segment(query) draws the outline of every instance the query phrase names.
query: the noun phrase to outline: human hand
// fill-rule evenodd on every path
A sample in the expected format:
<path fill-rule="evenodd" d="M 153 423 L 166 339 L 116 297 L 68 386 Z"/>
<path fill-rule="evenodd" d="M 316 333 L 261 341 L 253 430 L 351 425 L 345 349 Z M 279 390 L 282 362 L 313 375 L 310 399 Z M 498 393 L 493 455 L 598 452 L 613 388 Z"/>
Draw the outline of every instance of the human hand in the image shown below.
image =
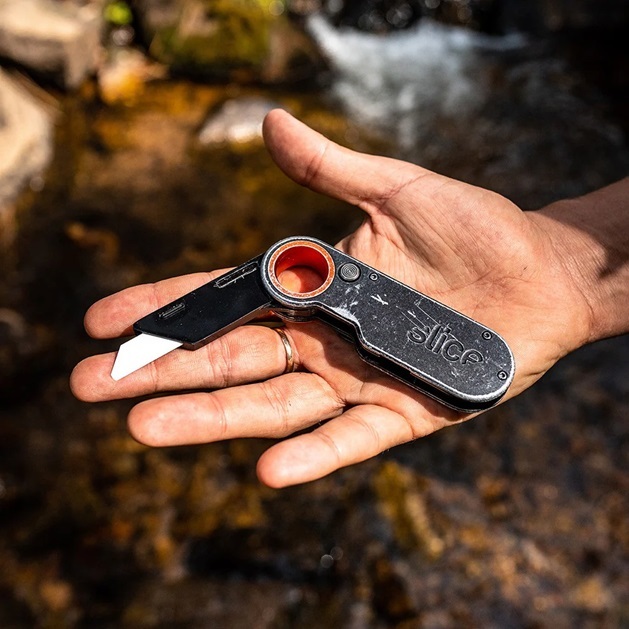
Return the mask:
<path fill-rule="evenodd" d="M 556 248 L 550 223 L 523 212 L 501 196 L 397 160 L 359 154 L 331 142 L 278 109 L 265 120 L 265 140 L 273 158 L 285 173 L 308 188 L 355 204 L 367 214 L 363 225 L 337 245 L 341 250 L 496 330 L 509 343 L 516 360 L 516 375 L 505 399 L 515 396 L 543 375 L 559 358 L 591 339 L 591 317 L 586 298 Z M 286 354 L 277 332 L 260 326 L 243 326 L 195 352 L 176 351 L 115 383 L 110 376 L 114 353 L 90 357 L 77 365 L 70 380 L 74 393 L 83 400 L 96 401 L 196 388 L 204 391 L 146 400 L 135 406 L 129 416 L 129 430 L 138 441 L 157 446 L 190 444 L 242 437 L 285 437 L 314 426 L 313 431 L 283 440 L 266 450 L 258 464 L 258 475 L 267 485 L 279 487 L 316 479 L 344 466 L 362 461 L 384 450 L 472 417 L 445 407 L 365 364 L 346 342 L 319 322 L 286 324 L 299 371 L 285 374 Z M 130 334 L 133 321 L 221 274 L 217 272 L 186 276 L 124 290 L 93 305 L 85 316 L 86 330 L 97 339 Z M 308 282 L 308 278 L 297 272 L 282 282 Z"/>

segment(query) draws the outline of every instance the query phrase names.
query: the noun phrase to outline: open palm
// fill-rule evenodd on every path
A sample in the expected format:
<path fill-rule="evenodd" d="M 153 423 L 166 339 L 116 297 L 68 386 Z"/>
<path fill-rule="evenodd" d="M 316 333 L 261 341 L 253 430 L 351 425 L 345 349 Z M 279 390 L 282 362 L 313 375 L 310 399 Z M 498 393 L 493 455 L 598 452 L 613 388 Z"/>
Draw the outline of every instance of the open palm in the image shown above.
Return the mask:
<path fill-rule="evenodd" d="M 527 388 L 565 354 L 587 341 L 588 310 L 552 242 L 553 223 L 541 213 L 525 214 L 506 199 L 494 193 L 452 180 L 405 162 L 356 153 L 333 143 L 277 109 L 265 121 L 265 141 L 275 161 L 290 177 L 312 189 L 354 203 L 367 214 L 363 225 L 336 246 L 349 254 L 496 330 L 509 344 L 516 359 L 516 375 L 507 399 Z M 76 396 L 92 401 L 195 388 L 216 390 L 151 399 L 136 405 L 129 415 L 130 430 L 138 440 L 151 445 L 191 444 L 240 437 L 285 437 L 314 425 L 316 429 L 277 443 L 264 453 L 258 464 L 258 476 L 270 486 L 283 486 L 316 479 L 338 468 L 364 460 L 384 450 L 471 417 L 449 409 L 366 365 L 345 341 L 323 325 L 315 322 L 286 325 L 295 353 L 298 372 L 285 374 L 286 356 L 277 332 L 260 326 L 244 326 L 195 352 L 176 351 L 116 383 L 110 377 L 113 354 L 90 357 L 77 366 L 71 380 Z M 128 334 L 133 321 L 202 284 L 219 273 L 192 275 L 128 289 L 94 304 L 85 317 L 87 331 L 98 339 Z M 285 281 L 308 281 L 298 275 Z"/>

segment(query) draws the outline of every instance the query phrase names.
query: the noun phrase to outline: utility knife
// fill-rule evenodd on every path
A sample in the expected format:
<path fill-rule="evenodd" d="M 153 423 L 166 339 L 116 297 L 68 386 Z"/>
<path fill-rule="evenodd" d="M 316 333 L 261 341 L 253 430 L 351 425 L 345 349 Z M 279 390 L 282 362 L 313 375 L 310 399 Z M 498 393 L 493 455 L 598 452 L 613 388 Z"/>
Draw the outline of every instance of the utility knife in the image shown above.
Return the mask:
<path fill-rule="evenodd" d="M 135 337 L 121 345 L 110 376 L 116 381 L 175 349 L 195 350 L 239 326 L 270 315 L 292 322 L 318 320 L 328 325 L 351 344 L 363 360 L 396 379 L 451 408 L 469 413 L 492 407 L 504 396 L 513 379 L 515 368 L 513 355 L 505 341 L 493 330 L 321 241 L 308 237 L 291 237 L 273 244 L 266 252 L 140 319 L 133 326 Z M 298 292 L 285 288 L 279 279 L 283 272 L 294 267 L 308 267 L 321 279 L 320 285 L 307 292 Z"/>

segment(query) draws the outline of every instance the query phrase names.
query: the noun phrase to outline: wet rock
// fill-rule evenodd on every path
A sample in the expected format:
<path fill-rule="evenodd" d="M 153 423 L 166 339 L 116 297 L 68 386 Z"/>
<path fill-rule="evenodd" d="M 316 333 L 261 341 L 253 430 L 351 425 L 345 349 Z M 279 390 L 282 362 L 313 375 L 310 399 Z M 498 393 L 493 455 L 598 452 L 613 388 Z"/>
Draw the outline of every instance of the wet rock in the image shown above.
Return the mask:
<path fill-rule="evenodd" d="M 98 63 L 100 51 L 100 36 L 102 20 L 98 5 L 89 4 L 84 6 L 55 2 L 48 0 L 0 0 L 0 55 L 25 67 L 38 74 L 53 78 L 63 87 L 74 88 L 81 84 L 86 77 L 94 71 Z"/>
<path fill-rule="evenodd" d="M 291 597 L 292 588 L 285 584 L 274 582 L 239 582 L 236 586 L 228 581 L 220 580 L 188 580 L 167 585 L 160 581 L 149 582 L 140 589 L 123 614 L 125 626 L 142 627 L 182 626 L 195 627 L 255 627 L 261 629 L 270 629 L 280 626 L 291 626 L 286 622 L 291 618 L 288 612 L 293 604 Z"/>
<path fill-rule="evenodd" d="M 0 145 L 2 149 L 0 153 L 0 245 L 6 246 L 13 241 L 15 234 L 15 210 L 13 203 L 20 192 L 29 181 L 41 174 L 50 160 L 52 149 L 52 118 L 42 105 L 22 87 L 0 70 Z"/>
<path fill-rule="evenodd" d="M 383 616 L 389 621 L 398 622 L 404 619 L 414 617 L 417 612 L 417 607 L 412 595 L 412 589 L 408 576 L 403 569 L 384 554 L 376 560 L 371 568 L 373 576 L 373 604 L 379 615 Z"/>
<path fill-rule="evenodd" d="M 289 4 L 290 10 L 303 15 L 323 11 L 336 26 L 346 26 L 367 32 L 382 33 L 409 28 L 425 17 L 432 18 L 444 23 L 467 27 L 484 32 L 493 33 L 502 26 L 501 21 L 504 11 L 503 0 L 325 0 L 292 0 Z"/>
<path fill-rule="evenodd" d="M 20 313 L 8 308 L 0 308 L 0 396 L 10 397 L 17 395 L 25 386 L 32 387 L 34 379 L 29 382 L 24 381 L 23 376 L 25 372 L 32 373 L 37 372 L 37 367 L 42 368 L 47 362 L 47 355 L 51 347 L 51 339 L 49 331 L 40 326 L 31 325 Z"/>
<path fill-rule="evenodd" d="M 50 579 L 43 582 L 40 587 L 40 594 L 41 598 L 51 610 L 58 612 L 68 609 L 72 602 L 72 587 L 66 582 L 54 579 Z"/>
<path fill-rule="evenodd" d="M 262 0 L 188 0 L 181 2 L 174 0 L 137 0 L 135 4 L 143 31 L 147 37 L 150 53 L 160 61 L 171 65 L 175 71 L 222 80 L 227 79 L 238 82 L 261 81 L 267 83 L 283 83 L 306 79 L 313 75 L 321 61 L 309 38 L 287 18 L 283 2 Z"/>
<path fill-rule="evenodd" d="M 199 134 L 199 141 L 203 144 L 207 145 L 228 144 L 235 143 L 239 144 L 257 141 L 262 139 L 262 122 L 267 113 L 280 105 L 267 99 L 256 97 L 244 97 L 226 101 L 216 113 L 207 120 Z"/>
<path fill-rule="evenodd" d="M 613 596 L 609 588 L 597 574 L 586 578 L 575 589 L 572 594 L 572 598 L 577 606 L 595 614 L 603 613 L 613 605 Z"/>
<path fill-rule="evenodd" d="M 408 470 L 392 462 L 387 462 L 380 469 L 374 480 L 374 484 L 379 500 L 379 505 L 384 515 L 389 521 L 394 530 L 398 542 L 409 549 L 418 549 L 428 561 L 435 561 L 442 555 L 445 549 L 445 541 L 435 528 L 423 490 L 423 479 L 416 477 Z"/>
<path fill-rule="evenodd" d="M 16 627 L 33 626 L 36 622 L 33 615 L 28 608 L 25 602 L 18 597 L 12 595 L 3 589 L 0 593 L 2 597 L 2 606 L 0 606 L 0 625 L 4 627 Z"/>
<path fill-rule="evenodd" d="M 617 28 L 629 20 L 629 7 L 624 0 L 577 0 L 570 2 L 559 0 L 539 0 L 535 2 L 523 2 L 519 0 L 357 0 L 292 0 L 288 6 L 302 14 L 322 10 L 338 26 L 347 26 L 367 32 L 383 33 L 411 27 L 424 17 L 430 17 L 444 23 L 472 28 L 483 32 L 496 34 L 514 31 L 544 33 L 550 31 L 597 28 Z"/>
<path fill-rule="evenodd" d="M 79 247 L 85 249 L 92 250 L 100 263 L 106 265 L 112 265 L 118 258 L 120 250 L 120 243 L 116 234 L 109 230 L 90 227 L 78 221 L 72 221 L 65 225 L 65 233 L 68 238 Z"/>
<path fill-rule="evenodd" d="M 538 32 L 559 31 L 599 28 L 607 28 L 616 29 L 629 22 L 629 6 L 625 0 L 575 0 L 567 3 L 560 0 L 540 0 L 534 3 L 524 3 L 517 0 L 502 0 L 500 8 L 500 20 L 503 30 L 516 28 L 520 30 L 530 30 Z"/>

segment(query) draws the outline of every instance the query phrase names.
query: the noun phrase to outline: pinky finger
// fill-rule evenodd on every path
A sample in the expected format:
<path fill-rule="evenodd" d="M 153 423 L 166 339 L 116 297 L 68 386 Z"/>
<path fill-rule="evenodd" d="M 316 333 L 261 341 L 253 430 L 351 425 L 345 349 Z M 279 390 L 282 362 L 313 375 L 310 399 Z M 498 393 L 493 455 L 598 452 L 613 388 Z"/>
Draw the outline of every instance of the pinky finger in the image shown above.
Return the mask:
<path fill-rule="evenodd" d="M 263 454 L 258 463 L 257 470 L 258 476 L 262 482 L 269 486 L 277 488 L 316 480 L 340 468 L 366 460 L 393 446 L 412 440 L 415 436 L 408 422 L 398 413 L 376 405 L 360 405 L 352 408 L 313 431 L 281 442 L 273 446 Z"/>

